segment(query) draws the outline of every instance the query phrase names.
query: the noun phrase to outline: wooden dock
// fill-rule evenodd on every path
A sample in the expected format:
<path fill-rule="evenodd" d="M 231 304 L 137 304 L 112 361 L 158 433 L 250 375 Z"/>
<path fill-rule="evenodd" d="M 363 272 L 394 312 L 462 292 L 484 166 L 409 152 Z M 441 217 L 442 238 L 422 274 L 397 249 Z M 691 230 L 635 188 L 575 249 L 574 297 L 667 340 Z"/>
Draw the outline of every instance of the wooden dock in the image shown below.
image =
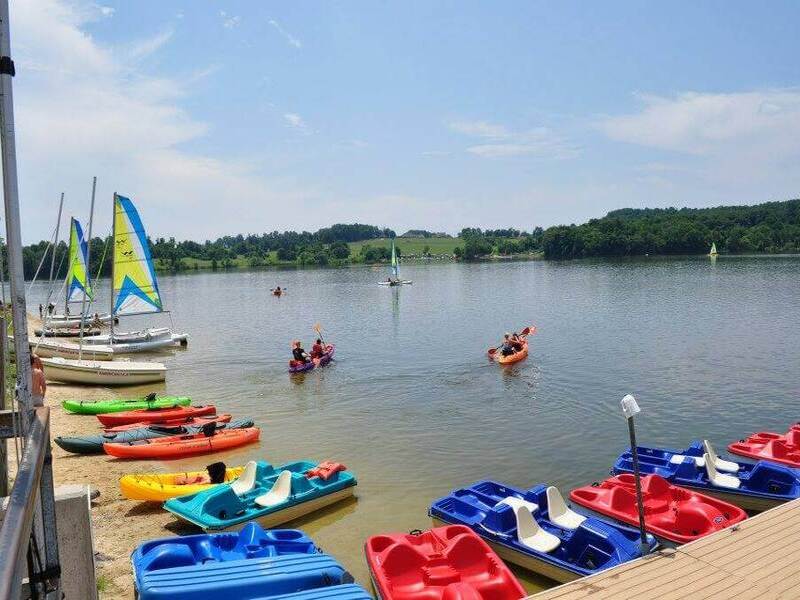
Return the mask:
<path fill-rule="evenodd" d="M 800 599 L 800 500 L 795 500 L 752 517 L 737 525 L 677 548 L 655 553 L 651 556 L 530 596 L 531 600 L 617 600 L 646 598 L 650 600 L 711 599 Z"/>

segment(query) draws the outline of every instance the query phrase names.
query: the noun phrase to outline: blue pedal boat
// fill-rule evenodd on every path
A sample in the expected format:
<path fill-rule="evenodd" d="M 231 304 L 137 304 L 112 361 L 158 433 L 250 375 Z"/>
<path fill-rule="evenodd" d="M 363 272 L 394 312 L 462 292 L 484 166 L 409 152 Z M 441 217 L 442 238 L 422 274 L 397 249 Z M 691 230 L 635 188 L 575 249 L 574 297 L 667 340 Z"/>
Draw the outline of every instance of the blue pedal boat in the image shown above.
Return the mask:
<path fill-rule="evenodd" d="M 445 524 L 462 524 L 469 527 L 483 538 L 501 558 L 560 582 L 568 582 L 618 565 L 641 556 L 638 530 L 578 514 L 567 507 L 559 491 L 552 486 L 540 485 L 524 490 L 490 480 L 484 480 L 454 491 L 450 495 L 435 501 L 428 511 L 434 522 Z M 656 539 L 647 535 L 651 551 L 657 547 Z"/>
<path fill-rule="evenodd" d="M 326 598 L 333 600 L 363 600 L 370 597 L 364 589 L 353 584 L 353 577 L 330 556 L 322 553 L 302 531 L 282 529 L 266 531 L 251 522 L 238 533 L 223 533 L 163 538 L 145 542 L 134 551 L 131 558 L 137 595 L 140 600 L 183 600 L 210 599 L 243 600 L 287 598 L 303 599 Z"/>
<path fill-rule="evenodd" d="M 694 441 L 684 450 L 642 447 L 637 447 L 641 473 L 645 475 L 656 473 L 674 485 L 695 489 L 753 512 L 763 511 L 800 496 L 800 470 L 765 461 L 754 463 L 737 462 L 718 456 L 708 441 Z M 617 459 L 612 469 L 612 474 L 633 473 L 632 455 L 629 449 Z"/>
<path fill-rule="evenodd" d="M 310 477 L 305 474 L 319 464 L 311 461 L 297 461 L 278 466 L 260 461 L 246 469 L 236 481 L 190 495 L 170 499 L 164 504 L 164 508 L 178 517 L 208 531 L 218 531 L 237 528 L 246 522 L 255 520 L 264 527 L 272 527 L 295 519 L 352 496 L 357 482 L 355 477 L 349 470 L 332 473 L 326 481 L 319 477 Z"/>

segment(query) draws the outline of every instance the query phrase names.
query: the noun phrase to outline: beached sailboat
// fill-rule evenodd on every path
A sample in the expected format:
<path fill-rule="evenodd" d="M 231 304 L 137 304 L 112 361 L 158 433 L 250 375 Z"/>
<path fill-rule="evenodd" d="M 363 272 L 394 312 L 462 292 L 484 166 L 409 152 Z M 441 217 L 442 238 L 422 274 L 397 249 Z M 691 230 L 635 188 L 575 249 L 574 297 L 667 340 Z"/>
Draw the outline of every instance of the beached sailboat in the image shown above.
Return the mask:
<path fill-rule="evenodd" d="M 64 313 L 47 315 L 45 321 L 45 329 L 66 329 L 77 327 L 81 324 L 109 324 L 112 320 L 111 315 L 69 315 L 69 304 L 83 302 L 84 292 L 87 299 L 92 300 L 94 295 L 88 272 L 88 243 L 84 236 L 83 228 L 78 220 L 73 217 L 71 220 L 67 275 L 65 284 L 66 290 L 64 309 Z"/>
<path fill-rule="evenodd" d="M 143 315 L 163 312 L 163 306 L 152 257 L 148 245 L 146 232 L 136 209 L 131 200 L 115 193 L 113 201 L 113 224 L 112 235 L 113 249 L 112 266 L 111 313 L 115 319 L 121 316 Z M 152 351 L 172 347 L 177 344 L 186 345 L 188 338 L 187 334 L 175 334 L 168 328 L 162 327 L 130 332 L 115 332 L 113 322 L 109 334 L 85 338 L 90 344 L 110 344 L 116 354 Z"/>
<path fill-rule="evenodd" d="M 712 242 L 712 243 L 708 256 L 713 257 L 717 257 L 719 254 L 716 248 L 716 244 Z"/>
<path fill-rule="evenodd" d="M 384 282 L 379 282 L 379 285 L 390 286 L 405 285 L 414 283 L 410 280 L 401 280 L 399 277 L 399 266 L 396 251 L 394 240 L 392 240 L 391 247 L 391 271 L 392 275 Z"/>
<path fill-rule="evenodd" d="M 166 377 L 166 368 L 163 364 L 147 362 L 87 360 L 83 356 L 82 339 L 80 340 L 78 359 L 58 357 L 42 359 L 45 377 L 51 381 L 95 385 L 138 385 L 164 381 Z M 74 272 L 78 273 L 76 285 L 80 287 L 81 303 L 82 301 L 81 314 L 85 312 L 87 298 L 90 291 L 86 267 L 89 263 L 90 249 L 87 247 L 85 254 L 81 251 L 84 266 L 82 276 L 80 270 Z M 89 238 L 91 238 L 96 182 L 96 177 L 93 183 L 89 227 Z"/>

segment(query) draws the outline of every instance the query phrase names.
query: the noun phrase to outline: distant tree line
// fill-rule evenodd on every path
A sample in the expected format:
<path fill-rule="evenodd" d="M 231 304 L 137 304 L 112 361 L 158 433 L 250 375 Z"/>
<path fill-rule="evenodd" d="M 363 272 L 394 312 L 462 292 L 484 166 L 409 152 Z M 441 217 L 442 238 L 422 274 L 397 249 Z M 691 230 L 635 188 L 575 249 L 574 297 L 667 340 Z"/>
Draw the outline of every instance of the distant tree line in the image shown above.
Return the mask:
<path fill-rule="evenodd" d="M 463 240 L 463 245 L 455 248 L 455 257 L 467 260 L 473 260 L 480 257 L 493 254 L 509 256 L 517 254 L 541 252 L 544 231 L 541 227 L 536 227 L 531 233 L 511 228 L 507 229 L 485 230 L 478 228 L 463 228 L 458 236 Z"/>
<path fill-rule="evenodd" d="M 773 202 L 752 206 L 728 206 L 700 209 L 625 209 L 613 211 L 600 219 L 593 219 L 583 225 L 557 226 L 545 230 L 542 244 L 545 258 L 554 259 L 646 255 L 704 254 L 708 252 L 711 244 L 715 243 L 720 253 L 800 253 L 800 199 L 782 202 Z"/>

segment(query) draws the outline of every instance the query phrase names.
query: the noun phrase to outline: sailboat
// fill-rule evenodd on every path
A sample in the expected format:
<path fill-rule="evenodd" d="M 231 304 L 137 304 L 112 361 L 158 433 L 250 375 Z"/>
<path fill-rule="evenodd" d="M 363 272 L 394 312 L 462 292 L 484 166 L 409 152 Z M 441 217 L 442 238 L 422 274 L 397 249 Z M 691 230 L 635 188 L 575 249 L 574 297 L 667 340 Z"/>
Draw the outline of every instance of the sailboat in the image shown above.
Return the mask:
<path fill-rule="evenodd" d="M 712 244 L 708 256 L 713 257 L 717 257 L 719 253 L 718 252 L 715 243 L 712 242 Z"/>
<path fill-rule="evenodd" d="M 412 280 L 401 280 L 399 277 L 399 267 L 394 240 L 392 238 L 391 249 L 391 276 L 384 282 L 379 282 L 379 285 L 392 286 L 412 284 Z"/>
<path fill-rule="evenodd" d="M 113 224 L 112 239 L 113 243 L 111 305 L 111 313 L 115 319 L 122 316 L 142 315 L 164 312 L 156 274 L 145 231 L 137 210 L 129 198 L 114 194 Z M 110 344 L 116 353 L 133 353 L 157 350 L 172 347 L 177 344 L 186 345 L 188 338 L 187 334 L 174 334 L 169 328 L 161 327 L 129 332 L 115 332 L 112 322 L 110 334 L 84 337 L 84 341 L 93 344 Z"/>
<path fill-rule="evenodd" d="M 138 385 L 164 381 L 166 377 L 166 367 L 161 363 L 122 361 L 110 361 L 88 360 L 83 358 L 82 337 L 78 359 L 58 357 L 42 359 L 45 376 L 48 380 L 62 382 L 83 384 L 106 385 Z M 81 290 L 82 298 L 82 304 L 85 305 L 89 290 L 88 280 L 85 276 Z M 96 179 L 93 184 L 90 215 L 93 215 Z M 89 254 L 87 249 L 85 256 L 85 264 L 89 263 Z M 90 216 L 89 231 L 91 232 L 92 217 Z M 113 328 L 113 317 L 111 323 Z"/>
<path fill-rule="evenodd" d="M 79 221 L 75 217 L 71 218 L 68 260 L 69 261 L 66 280 L 65 310 L 64 314 L 56 314 L 47 316 L 45 321 L 46 325 L 45 329 L 61 329 L 77 327 L 82 324 L 86 325 L 95 322 L 95 316 L 77 314 L 75 317 L 69 315 L 69 304 L 82 302 L 84 292 L 89 300 L 93 300 L 93 292 L 88 273 L 88 243 L 84 236 L 83 229 Z M 97 321 L 104 324 L 110 323 L 113 318 L 109 315 L 97 315 Z"/>

